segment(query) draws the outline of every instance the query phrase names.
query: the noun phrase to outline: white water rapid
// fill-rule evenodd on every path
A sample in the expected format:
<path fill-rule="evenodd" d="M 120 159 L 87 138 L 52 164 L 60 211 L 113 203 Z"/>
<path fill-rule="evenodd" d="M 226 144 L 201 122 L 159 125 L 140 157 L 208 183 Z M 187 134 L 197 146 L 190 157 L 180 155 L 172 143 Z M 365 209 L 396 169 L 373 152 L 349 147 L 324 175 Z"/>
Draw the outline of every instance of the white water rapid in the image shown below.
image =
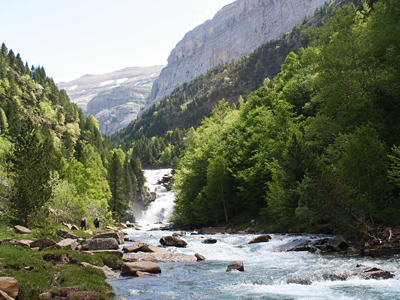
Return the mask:
<path fill-rule="evenodd" d="M 163 272 L 156 277 L 123 277 L 107 280 L 113 287 L 116 298 L 125 297 L 130 300 L 135 299 L 243 299 L 306 300 L 385 300 L 400 299 L 400 257 L 380 258 L 355 257 L 327 254 L 323 255 L 306 252 L 278 252 L 279 246 L 296 239 L 311 239 L 322 236 L 309 235 L 269 234 L 272 238 L 268 243 L 248 244 L 258 234 L 235 234 L 193 235 L 188 234 L 182 237 L 188 244 L 186 248 L 168 247 L 168 251 L 190 254 L 201 253 L 207 260 L 187 263 L 179 262 L 157 262 Z M 143 226 L 141 230 L 130 228 L 124 230 L 129 238 L 152 245 L 161 246 L 159 241 L 162 236 L 172 235 L 173 231 L 145 230 L 151 227 L 158 227 L 149 222 L 164 220 L 173 207 L 173 194 L 160 190 L 159 193 L 161 197 L 154 201 L 141 221 L 148 226 Z M 362 279 L 358 274 L 360 269 L 359 264 L 368 267 L 376 267 L 390 272 L 396 276 L 390 279 Z M 168 172 L 166 170 L 145 171 L 149 187 L 154 190 L 157 185 L 157 179 Z M 234 260 L 243 260 L 245 271 L 236 273 L 225 272 L 228 264 Z M 203 239 L 212 237 L 218 240 L 216 244 L 203 244 Z M 169 194 L 171 198 L 165 199 L 163 193 Z M 125 245 L 134 244 L 128 241 Z"/>

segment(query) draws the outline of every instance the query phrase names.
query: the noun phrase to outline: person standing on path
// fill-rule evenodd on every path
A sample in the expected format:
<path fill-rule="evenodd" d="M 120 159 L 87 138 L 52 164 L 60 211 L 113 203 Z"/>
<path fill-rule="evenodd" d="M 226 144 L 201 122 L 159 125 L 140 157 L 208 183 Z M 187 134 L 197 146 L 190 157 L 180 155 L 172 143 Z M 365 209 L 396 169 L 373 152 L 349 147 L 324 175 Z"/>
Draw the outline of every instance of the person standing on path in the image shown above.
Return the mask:
<path fill-rule="evenodd" d="M 98 218 L 97 217 L 94 221 L 94 226 L 95 224 L 96 233 L 99 229 L 100 225 Z"/>
<path fill-rule="evenodd" d="M 84 227 L 86 232 L 86 217 L 83 217 L 81 220 L 81 225 L 80 223 L 81 229 L 82 231 Z"/>

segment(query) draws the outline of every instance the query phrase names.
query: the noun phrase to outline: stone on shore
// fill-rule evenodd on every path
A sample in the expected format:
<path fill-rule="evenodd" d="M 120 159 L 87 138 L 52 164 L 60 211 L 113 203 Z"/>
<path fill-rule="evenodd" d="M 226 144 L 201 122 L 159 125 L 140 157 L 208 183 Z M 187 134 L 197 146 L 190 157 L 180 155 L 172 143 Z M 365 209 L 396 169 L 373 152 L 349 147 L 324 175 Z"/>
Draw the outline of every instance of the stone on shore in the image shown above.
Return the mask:
<path fill-rule="evenodd" d="M 123 247 L 123 251 L 127 253 L 131 252 L 135 252 L 142 251 L 142 248 L 146 246 L 148 246 L 148 244 L 141 242 L 137 243 L 132 244 L 134 245 L 126 245 Z"/>
<path fill-rule="evenodd" d="M 4 292 L 9 296 L 13 298 L 16 298 L 18 295 L 19 286 L 18 288 L 18 282 L 15 278 L 11 277 L 0 277 L 0 290 Z"/>
<path fill-rule="evenodd" d="M 240 271 L 244 271 L 244 266 L 242 261 L 235 261 L 231 262 L 228 266 L 226 271 L 228 272 L 231 271 L 236 271 L 234 270 Z"/>
<path fill-rule="evenodd" d="M 91 238 L 93 239 L 86 240 L 82 245 L 82 250 L 105 250 L 118 249 L 119 245 L 116 239 L 114 238 Z"/>
<path fill-rule="evenodd" d="M 72 249 L 70 250 L 75 250 L 77 248 L 78 244 L 76 240 L 69 238 L 62 240 L 55 245 L 61 249 L 62 247 L 66 247 Z"/>
<path fill-rule="evenodd" d="M 84 267 L 91 267 L 96 268 L 102 270 L 107 278 L 118 278 L 119 276 L 118 274 L 112 271 L 112 269 L 107 266 L 100 267 L 93 265 L 90 264 L 82 261 L 80 265 Z"/>
<path fill-rule="evenodd" d="M 123 260 L 127 262 L 140 261 L 163 262 L 194 262 L 198 260 L 195 255 L 190 255 L 182 253 L 171 253 L 173 252 L 160 253 L 152 252 L 154 253 L 148 252 L 139 252 L 135 253 L 125 253 L 123 256 Z"/>
<path fill-rule="evenodd" d="M 13 227 L 20 233 L 25 234 L 32 234 L 32 231 L 25 227 L 23 226 L 17 225 Z"/>
<path fill-rule="evenodd" d="M 177 237 L 181 236 L 185 236 L 186 234 L 186 232 L 181 231 L 177 231 L 173 233 L 172 236 Z"/>
<path fill-rule="evenodd" d="M 110 231 L 108 232 L 96 234 L 93 238 L 94 239 L 115 238 L 119 245 L 124 243 L 124 235 L 122 231 Z"/>
<path fill-rule="evenodd" d="M 153 262 L 145 261 L 137 261 L 139 262 L 135 262 L 125 263 L 122 268 L 121 272 L 121 276 L 137 276 L 137 272 L 145 272 L 154 274 L 161 273 L 161 269 L 158 265 Z"/>
<path fill-rule="evenodd" d="M 77 235 L 70 233 L 68 230 L 64 229 L 60 229 L 58 230 L 57 231 L 57 235 L 62 237 L 65 238 L 78 239 L 81 238 Z"/>
<path fill-rule="evenodd" d="M 185 247 L 187 244 L 184 240 L 177 237 L 169 236 L 164 236 L 160 239 L 160 243 L 164 246 L 170 246 L 181 247 Z"/>

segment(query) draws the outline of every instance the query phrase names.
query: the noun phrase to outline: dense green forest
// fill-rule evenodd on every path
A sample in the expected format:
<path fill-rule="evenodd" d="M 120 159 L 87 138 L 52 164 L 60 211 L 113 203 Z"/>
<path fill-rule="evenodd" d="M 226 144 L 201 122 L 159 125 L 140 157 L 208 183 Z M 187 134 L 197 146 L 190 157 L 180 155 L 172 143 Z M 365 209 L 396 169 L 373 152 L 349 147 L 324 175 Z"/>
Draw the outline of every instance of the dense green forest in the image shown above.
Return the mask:
<path fill-rule="evenodd" d="M 81 109 L 71 102 L 64 90 L 59 91 L 52 78 L 47 77 L 44 67 L 29 67 L 27 63 L 23 63 L 21 56 L 8 49 L 3 42 L 0 52 L 0 205 L 0 222 L 31 224 L 35 223 L 62 222 L 77 224 L 82 216 L 86 216 L 89 221 L 97 217 L 106 223 L 121 219 L 133 201 L 142 201 L 146 195 L 143 187 L 144 179 L 139 159 L 131 155 L 127 155 L 120 149 L 113 149 L 110 138 L 100 134 L 95 117 L 85 117 Z"/>
<path fill-rule="evenodd" d="M 335 11 L 322 27 L 306 30 L 311 42 L 309 46 L 288 54 L 279 74 L 272 80 L 265 80 L 264 85 L 253 92 L 239 105 L 231 105 L 222 100 L 214 110 L 211 116 L 203 120 L 199 128 L 190 130 L 175 178 L 176 204 L 173 218 L 176 223 L 193 226 L 227 224 L 243 214 L 255 216 L 272 230 L 305 230 L 318 227 L 339 232 L 370 225 L 399 225 L 400 215 L 400 134 L 398 129 L 400 125 L 400 8 L 396 0 L 381 0 L 370 6 L 365 2 L 357 7 L 349 5 Z"/>

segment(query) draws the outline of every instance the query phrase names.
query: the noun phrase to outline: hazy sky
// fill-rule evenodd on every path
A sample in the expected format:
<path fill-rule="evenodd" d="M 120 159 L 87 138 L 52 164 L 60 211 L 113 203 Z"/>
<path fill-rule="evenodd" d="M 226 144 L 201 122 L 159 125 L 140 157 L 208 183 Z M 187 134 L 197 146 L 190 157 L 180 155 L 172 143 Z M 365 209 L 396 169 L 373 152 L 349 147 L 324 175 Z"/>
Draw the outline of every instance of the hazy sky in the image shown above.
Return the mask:
<path fill-rule="evenodd" d="M 26 60 L 29 65 L 43 66 L 48 76 L 53 78 L 56 82 L 73 80 L 87 74 L 101 74 L 121 69 L 125 67 L 163 65 L 167 63 L 167 58 L 170 52 L 183 37 L 185 33 L 214 16 L 217 11 L 235 0 L 89 0 L 0 0 L 0 44 L 4 42 L 9 49 L 13 49 L 15 54 L 20 53 L 25 64 Z"/>

